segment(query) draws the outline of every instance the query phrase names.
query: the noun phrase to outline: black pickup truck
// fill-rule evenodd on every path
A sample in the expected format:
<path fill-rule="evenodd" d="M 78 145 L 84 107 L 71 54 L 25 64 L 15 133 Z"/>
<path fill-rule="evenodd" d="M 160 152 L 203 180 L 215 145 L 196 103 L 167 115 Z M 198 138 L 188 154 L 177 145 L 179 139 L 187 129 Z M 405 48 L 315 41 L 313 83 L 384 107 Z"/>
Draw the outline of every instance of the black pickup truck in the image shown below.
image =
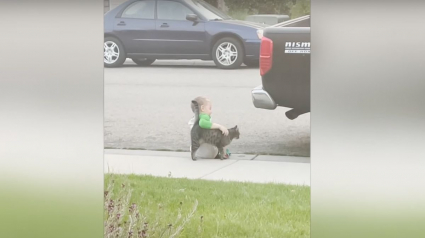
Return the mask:
<path fill-rule="evenodd" d="M 262 79 L 262 84 L 252 90 L 252 99 L 255 107 L 264 109 L 273 110 L 279 107 L 292 108 L 285 113 L 287 117 L 292 120 L 302 114 L 310 112 L 310 16 L 304 16 L 302 17 L 287 21 L 264 29 L 259 35 L 262 35 L 262 39 L 260 53 L 260 72 Z"/>

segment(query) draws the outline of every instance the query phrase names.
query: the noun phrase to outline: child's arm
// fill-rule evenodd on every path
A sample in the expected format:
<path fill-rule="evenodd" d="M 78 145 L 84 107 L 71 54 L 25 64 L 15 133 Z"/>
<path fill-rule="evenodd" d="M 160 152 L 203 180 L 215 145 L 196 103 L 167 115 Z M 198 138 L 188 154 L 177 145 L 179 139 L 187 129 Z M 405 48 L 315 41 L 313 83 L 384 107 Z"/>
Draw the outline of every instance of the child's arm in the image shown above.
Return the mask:
<path fill-rule="evenodd" d="M 221 130 L 223 134 L 227 136 L 229 132 L 228 133 L 228 129 L 221 125 L 214 123 L 212 123 L 211 129 L 217 129 Z"/>
<path fill-rule="evenodd" d="M 209 116 L 207 115 L 200 115 L 200 117 L 199 126 L 204 129 L 217 129 L 221 130 L 224 135 L 228 135 L 228 130 L 224 126 L 214 123 L 211 122 Z"/>

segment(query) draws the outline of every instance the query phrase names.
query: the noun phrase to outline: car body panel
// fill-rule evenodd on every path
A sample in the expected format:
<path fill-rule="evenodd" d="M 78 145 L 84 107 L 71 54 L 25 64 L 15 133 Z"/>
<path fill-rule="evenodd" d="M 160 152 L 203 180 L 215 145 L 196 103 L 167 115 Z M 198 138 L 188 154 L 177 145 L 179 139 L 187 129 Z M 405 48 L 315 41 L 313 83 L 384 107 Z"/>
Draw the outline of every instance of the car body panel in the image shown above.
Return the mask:
<path fill-rule="evenodd" d="M 132 19 L 114 18 L 114 33 L 119 36 L 119 38 L 125 47 L 127 53 L 155 53 L 155 26 L 156 20 Z"/>
<path fill-rule="evenodd" d="M 195 23 L 190 21 L 170 20 L 157 20 L 156 23 L 155 40 L 157 41 L 155 47 L 156 53 L 160 54 L 183 55 L 197 55 L 195 54 L 204 55 L 208 55 L 209 53 L 207 45 L 207 34 L 205 30 L 205 23 L 201 22 Z"/>
<path fill-rule="evenodd" d="M 259 45 L 261 45 L 261 40 L 247 40 L 244 42 L 246 58 L 254 60 L 258 60 L 259 58 Z"/>
<path fill-rule="evenodd" d="M 222 37 L 233 37 L 239 40 L 244 47 L 246 58 L 259 59 L 260 40 L 257 34 L 257 30 L 266 27 L 267 25 L 258 23 L 248 22 L 230 19 L 210 20 L 206 19 L 194 6 L 190 0 L 168 0 L 179 2 L 193 11 L 200 19 L 196 22 L 185 20 L 163 20 L 157 19 L 157 9 L 155 9 L 155 20 L 135 19 L 125 19 L 121 18 L 122 12 L 130 5 L 139 0 L 131 0 L 120 5 L 116 8 L 105 14 L 105 36 L 112 36 L 118 38 L 123 44 L 128 57 L 146 57 L 160 59 L 211 59 L 212 49 L 215 42 Z M 124 20 L 125 26 L 119 25 Z M 166 25 L 168 27 L 160 27 Z"/>

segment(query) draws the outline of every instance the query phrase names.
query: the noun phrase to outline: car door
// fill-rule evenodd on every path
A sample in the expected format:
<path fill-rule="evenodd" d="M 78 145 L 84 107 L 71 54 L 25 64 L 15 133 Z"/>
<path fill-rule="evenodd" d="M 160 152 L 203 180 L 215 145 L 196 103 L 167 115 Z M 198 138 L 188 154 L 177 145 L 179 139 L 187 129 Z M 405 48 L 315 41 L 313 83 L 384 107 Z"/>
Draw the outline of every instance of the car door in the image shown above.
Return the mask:
<path fill-rule="evenodd" d="M 155 0 L 143 0 L 137 1 L 131 3 L 125 7 L 118 13 L 116 19 L 115 17 L 114 31 L 122 42 L 127 53 L 130 58 L 132 54 L 148 54 L 153 53 L 152 46 L 154 44 L 155 20 Z"/>
<path fill-rule="evenodd" d="M 160 54 L 166 55 L 172 58 L 196 58 L 209 55 L 208 49 L 206 41 L 205 22 L 200 19 L 196 22 L 186 20 L 186 16 L 194 13 L 189 7 L 178 1 L 168 0 L 158 0 L 157 5 L 156 36 L 157 44 L 156 48 Z"/>

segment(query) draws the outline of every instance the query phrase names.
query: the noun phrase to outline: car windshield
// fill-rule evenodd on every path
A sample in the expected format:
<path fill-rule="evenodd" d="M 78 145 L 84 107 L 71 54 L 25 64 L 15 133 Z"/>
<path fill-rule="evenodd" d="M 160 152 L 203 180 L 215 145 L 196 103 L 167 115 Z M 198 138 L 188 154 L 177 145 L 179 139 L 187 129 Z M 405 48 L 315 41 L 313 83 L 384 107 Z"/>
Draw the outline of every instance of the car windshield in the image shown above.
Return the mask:
<path fill-rule="evenodd" d="M 196 9 L 198 11 L 206 18 L 209 20 L 217 20 L 215 21 L 233 19 L 230 17 L 222 11 L 202 0 L 186 0 L 186 2 Z"/>

